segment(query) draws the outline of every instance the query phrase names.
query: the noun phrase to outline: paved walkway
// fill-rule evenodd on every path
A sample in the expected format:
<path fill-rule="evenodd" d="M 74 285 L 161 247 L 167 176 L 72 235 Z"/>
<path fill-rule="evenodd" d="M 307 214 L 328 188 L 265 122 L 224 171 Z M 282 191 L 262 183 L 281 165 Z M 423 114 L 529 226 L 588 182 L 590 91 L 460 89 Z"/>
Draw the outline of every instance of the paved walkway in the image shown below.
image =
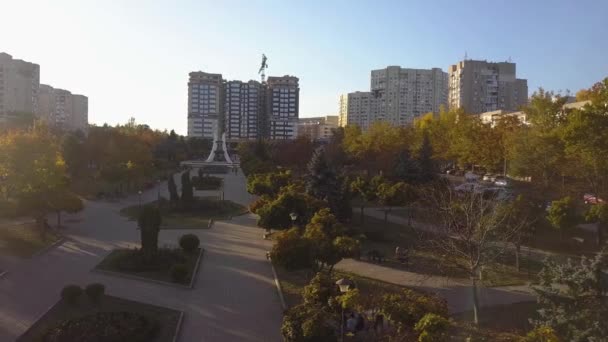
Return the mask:
<path fill-rule="evenodd" d="M 432 276 L 400 270 L 371 263 L 349 259 L 345 259 L 335 266 L 337 269 L 353 273 L 370 278 L 435 293 L 447 300 L 450 313 L 457 313 L 472 310 L 471 297 L 472 299 L 472 288 L 468 279 L 458 279 L 436 276 Z M 508 287 L 498 287 L 492 288 L 482 287 L 478 288 L 480 306 L 490 306 L 528 301 L 532 301 L 536 298 L 527 286 L 510 286 Z"/>
<path fill-rule="evenodd" d="M 86 202 L 84 211 L 75 215 L 65 215 L 67 242 L 42 255 L 22 262 L 16 267 L 12 267 L 7 276 L 0 280 L 0 341 L 12 341 L 58 300 L 61 287 L 70 283 L 85 285 L 94 281 L 106 284 L 108 294 L 185 311 L 180 341 L 280 341 L 281 307 L 274 285 L 271 268 L 265 257 L 265 252 L 270 246 L 270 242 L 260 239 L 260 229 L 254 228 L 256 219 L 248 214 L 226 222 L 216 222 L 214 228 L 209 230 L 187 230 L 201 237 L 202 246 L 207 249 L 193 290 L 185 290 L 156 284 L 93 273 L 91 269 L 113 249 L 139 245 L 139 237 L 135 223 L 119 215 L 118 210 L 125 206 L 138 203 L 138 197 L 134 196 L 117 203 L 97 202 Z M 244 201 L 248 195 L 244 194 L 244 176 L 226 176 L 226 198 Z M 178 237 L 186 232 L 177 230 L 162 230 L 159 239 L 159 245 L 176 244 Z M 142 201 L 154 200 L 157 195 L 157 189 L 152 189 L 142 194 Z M 163 196 L 168 196 L 165 182 L 161 186 Z"/>

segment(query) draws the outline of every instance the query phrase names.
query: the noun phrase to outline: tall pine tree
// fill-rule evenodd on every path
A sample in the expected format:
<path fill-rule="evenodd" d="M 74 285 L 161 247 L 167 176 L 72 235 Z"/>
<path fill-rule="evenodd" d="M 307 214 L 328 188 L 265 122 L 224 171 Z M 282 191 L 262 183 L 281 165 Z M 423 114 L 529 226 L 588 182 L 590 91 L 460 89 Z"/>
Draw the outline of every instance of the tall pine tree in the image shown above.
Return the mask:
<path fill-rule="evenodd" d="M 179 196 L 175 182 L 173 173 L 169 176 L 168 185 L 168 190 L 170 197 L 170 201 L 173 205 L 180 201 L 179 200 Z"/>
<path fill-rule="evenodd" d="M 428 182 L 436 178 L 435 169 L 435 164 L 432 158 L 433 156 L 433 151 L 429 136 L 427 131 L 423 131 L 423 138 L 421 147 L 418 153 L 418 164 L 420 172 L 419 175 L 419 180 L 422 182 Z"/>
<path fill-rule="evenodd" d="M 190 179 L 190 170 L 187 170 L 182 173 L 181 177 L 182 189 L 182 194 L 181 199 L 183 203 L 188 204 L 192 202 L 193 200 L 193 188 Z"/>
<path fill-rule="evenodd" d="M 308 173 L 306 177 L 306 192 L 310 195 L 319 199 L 327 201 L 331 211 L 342 222 L 348 221 L 352 215 L 352 210 L 350 207 L 350 192 L 344 179 L 339 179 L 327 160 L 325 151 L 323 147 L 319 147 L 314 153 L 308 165 Z"/>
<path fill-rule="evenodd" d="M 406 149 L 400 153 L 395 168 L 394 173 L 397 179 L 409 183 L 414 183 L 419 181 L 420 175 L 420 170 L 419 166 L 418 161 L 412 158 L 410 152 Z"/>

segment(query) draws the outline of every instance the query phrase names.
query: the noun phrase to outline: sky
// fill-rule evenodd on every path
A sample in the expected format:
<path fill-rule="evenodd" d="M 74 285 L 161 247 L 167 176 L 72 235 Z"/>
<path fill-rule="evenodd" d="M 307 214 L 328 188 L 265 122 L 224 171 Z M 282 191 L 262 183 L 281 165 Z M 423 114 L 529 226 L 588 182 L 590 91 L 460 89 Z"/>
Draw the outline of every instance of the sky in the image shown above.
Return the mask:
<path fill-rule="evenodd" d="M 126 123 L 130 116 L 157 129 L 173 129 L 182 134 L 186 134 L 188 72 L 195 71 L 221 73 L 225 79 L 259 79 L 258 70 L 263 52 L 268 56 L 268 76 L 296 75 L 300 80 L 300 117 L 337 114 L 339 95 L 347 92 L 368 90 L 370 70 L 394 65 L 410 68 L 446 68 L 464 58 L 497 61 L 511 60 L 517 64 L 517 77 L 527 79 L 530 92 L 542 87 L 548 90 L 577 92 L 608 76 L 608 1 L 604 0 L 510 0 L 424 0 L 368 0 L 314 0 L 298 1 L 284 0 L 148 1 L 126 0 L 0 0 L 0 52 L 41 65 L 41 83 L 89 96 L 89 122 L 97 124 Z"/>

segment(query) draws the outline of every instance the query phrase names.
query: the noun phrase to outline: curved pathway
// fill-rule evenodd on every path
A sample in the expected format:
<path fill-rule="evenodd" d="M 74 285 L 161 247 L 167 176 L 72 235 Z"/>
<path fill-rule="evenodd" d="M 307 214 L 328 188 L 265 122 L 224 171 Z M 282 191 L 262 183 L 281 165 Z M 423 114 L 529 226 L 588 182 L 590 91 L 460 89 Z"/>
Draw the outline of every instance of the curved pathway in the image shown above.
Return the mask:
<path fill-rule="evenodd" d="M 187 230 L 198 235 L 206 252 L 203 258 L 194 289 L 181 289 L 145 282 L 111 276 L 90 272 L 113 248 L 135 247 L 139 245 L 139 236 L 135 223 L 118 214 L 121 207 L 138 203 L 137 195 L 117 203 L 99 202 L 86 202 L 84 211 L 76 215 L 66 216 L 65 242 L 41 255 L 14 265 L 7 276 L 0 280 L 0 341 L 12 341 L 22 333 L 59 298 L 59 293 L 64 285 L 71 283 L 82 285 L 94 282 L 104 283 L 109 294 L 134 300 L 184 311 L 185 316 L 179 341 L 280 341 L 281 307 L 276 291 L 270 265 L 265 257 L 265 251 L 270 248 L 270 242 L 260 239 L 261 231 L 255 227 L 255 218 L 247 214 L 225 222 L 216 222 L 212 230 Z M 226 178 L 226 198 L 242 203 L 249 199 L 245 191 L 243 176 L 228 174 Z M 177 238 L 186 232 L 182 230 L 162 230 L 159 239 L 159 245 L 176 245 Z M 152 189 L 142 194 L 142 202 L 156 199 L 158 189 Z M 167 196 L 166 183 L 162 183 L 161 188 L 163 196 Z"/>

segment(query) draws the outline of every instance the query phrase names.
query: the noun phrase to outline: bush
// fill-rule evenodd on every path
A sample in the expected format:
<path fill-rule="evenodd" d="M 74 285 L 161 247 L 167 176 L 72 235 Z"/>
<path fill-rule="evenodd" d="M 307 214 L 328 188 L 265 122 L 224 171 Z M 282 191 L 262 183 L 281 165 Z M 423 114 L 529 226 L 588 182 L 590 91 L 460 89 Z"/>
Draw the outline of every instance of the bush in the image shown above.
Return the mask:
<path fill-rule="evenodd" d="M 65 301 L 70 304 L 76 304 L 81 296 L 83 291 L 81 287 L 77 285 L 67 285 L 62 289 L 61 294 L 61 298 Z"/>
<path fill-rule="evenodd" d="M 418 340 L 420 342 L 438 342 L 447 341 L 448 337 L 446 333 L 449 326 L 449 321 L 445 318 L 436 314 L 431 313 L 427 313 L 418 321 L 414 327 L 414 330 L 420 334 Z"/>
<path fill-rule="evenodd" d="M 533 330 L 528 333 L 522 340 L 522 342 L 560 342 L 560 339 L 552 328 L 547 326 L 538 326 Z"/>
<path fill-rule="evenodd" d="M 186 234 L 180 237 L 179 243 L 180 247 L 186 252 L 191 253 L 197 250 L 200 244 L 200 240 L 199 239 L 196 235 L 192 234 Z"/>
<path fill-rule="evenodd" d="M 293 228 L 286 231 L 280 232 L 276 235 L 276 240 L 270 252 L 270 256 L 275 263 L 283 267 L 287 270 L 294 270 L 312 267 L 312 262 L 311 249 L 308 240 L 301 237 L 297 228 Z"/>
<path fill-rule="evenodd" d="M 153 340 L 159 329 L 159 325 L 157 321 L 148 318 L 140 314 L 129 312 L 100 312 L 91 315 L 64 321 L 47 331 L 41 341 L 118 341 L 145 342 Z"/>
<path fill-rule="evenodd" d="M 104 285 L 100 283 L 93 283 L 88 285 L 87 285 L 84 291 L 90 300 L 95 303 L 98 303 L 102 297 L 105 293 L 105 285 Z"/>
<path fill-rule="evenodd" d="M 186 280 L 188 276 L 189 272 L 188 268 L 186 264 L 175 264 L 171 267 L 170 271 L 171 277 L 174 282 L 180 283 L 184 283 Z"/>

